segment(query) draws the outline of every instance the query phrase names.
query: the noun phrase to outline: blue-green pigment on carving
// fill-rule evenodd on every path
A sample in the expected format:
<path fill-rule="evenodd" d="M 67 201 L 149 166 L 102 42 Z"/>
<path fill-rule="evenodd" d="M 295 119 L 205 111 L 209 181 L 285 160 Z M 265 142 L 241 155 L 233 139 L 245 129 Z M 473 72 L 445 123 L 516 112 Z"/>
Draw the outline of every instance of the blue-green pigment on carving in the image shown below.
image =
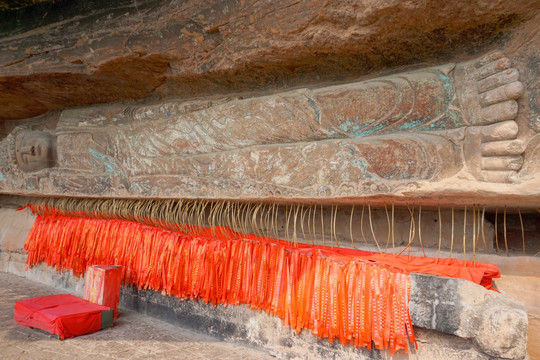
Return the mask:
<path fill-rule="evenodd" d="M 90 154 L 97 160 L 102 162 L 105 167 L 105 170 L 110 173 L 117 177 L 119 176 L 117 170 L 119 170 L 119 166 L 116 163 L 114 159 L 108 156 L 101 154 L 97 152 L 92 149 L 89 149 Z"/>
<path fill-rule="evenodd" d="M 336 119 L 341 122 L 338 128 L 354 137 L 363 137 L 372 135 L 378 133 L 382 134 L 392 132 L 436 131 L 465 126 L 461 114 L 456 111 L 448 109 L 454 97 L 454 91 L 451 79 L 443 73 L 437 70 L 429 70 L 429 72 L 437 75 L 441 81 L 444 91 L 444 108 L 441 113 L 429 115 L 419 119 L 410 119 L 400 126 L 390 131 L 382 131 L 387 125 L 381 123 L 371 127 L 377 120 L 371 119 L 360 123 L 358 116 L 353 119 Z M 397 91 L 398 101 L 401 101 L 402 95 L 398 88 Z M 368 127 L 370 129 L 362 130 Z M 438 99 L 433 100 L 438 102 Z"/>
<path fill-rule="evenodd" d="M 321 123 L 320 114 L 320 112 L 317 105 L 313 99 L 309 98 L 307 98 L 308 103 L 312 108 L 314 110 L 315 116 L 315 121 L 319 124 Z"/>

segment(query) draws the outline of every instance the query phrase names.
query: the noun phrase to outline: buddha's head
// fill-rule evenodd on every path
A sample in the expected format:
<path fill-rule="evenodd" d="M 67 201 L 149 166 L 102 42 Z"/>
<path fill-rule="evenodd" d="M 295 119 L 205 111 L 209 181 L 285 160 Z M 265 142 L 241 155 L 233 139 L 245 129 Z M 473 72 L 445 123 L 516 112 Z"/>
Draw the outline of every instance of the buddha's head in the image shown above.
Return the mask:
<path fill-rule="evenodd" d="M 28 131 L 17 134 L 15 141 L 15 150 L 17 163 L 20 169 L 25 172 L 34 172 L 54 166 L 56 159 L 56 137 L 46 132 L 40 131 Z"/>

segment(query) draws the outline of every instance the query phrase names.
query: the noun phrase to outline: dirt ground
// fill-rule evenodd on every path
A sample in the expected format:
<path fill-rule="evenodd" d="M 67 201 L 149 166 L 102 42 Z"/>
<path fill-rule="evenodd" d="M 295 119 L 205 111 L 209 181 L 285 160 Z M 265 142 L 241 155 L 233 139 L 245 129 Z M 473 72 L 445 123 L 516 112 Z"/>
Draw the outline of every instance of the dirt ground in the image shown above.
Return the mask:
<path fill-rule="evenodd" d="M 214 338 L 189 331 L 132 311 L 122 310 L 113 327 L 96 333 L 62 341 L 52 338 L 47 335 L 20 325 L 13 320 L 14 303 L 22 299 L 59 293 L 53 289 L 17 276 L 0 272 L 0 359 L 18 360 L 65 359 L 89 360 L 104 359 L 224 359 L 239 360 L 262 359 L 274 359 L 269 355 L 260 351 L 221 341 Z"/>

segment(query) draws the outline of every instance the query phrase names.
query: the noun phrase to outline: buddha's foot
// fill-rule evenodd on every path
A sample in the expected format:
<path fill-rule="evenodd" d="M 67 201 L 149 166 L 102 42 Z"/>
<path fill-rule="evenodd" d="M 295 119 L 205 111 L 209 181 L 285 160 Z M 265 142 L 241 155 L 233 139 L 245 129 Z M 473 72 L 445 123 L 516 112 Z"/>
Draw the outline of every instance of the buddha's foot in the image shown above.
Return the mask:
<path fill-rule="evenodd" d="M 479 104 L 481 108 L 480 112 L 476 118 L 472 117 L 473 125 L 483 125 L 490 124 L 507 120 L 512 120 L 516 118 L 518 111 L 518 105 L 515 99 L 519 98 L 523 92 L 523 84 L 518 80 L 519 72 L 515 69 L 510 68 L 510 60 L 503 56 L 502 52 L 494 52 L 475 63 L 476 70 L 474 75 L 475 77 Z"/>
<path fill-rule="evenodd" d="M 494 52 L 477 61 L 456 69 L 456 78 L 466 76 L 467 80 L 461 83 L 468 88 L 460 90 L 461 95 L 460 99 L 466 116 L 470 125 L 466 130 L 464 153 L 470 171 L 478 180 L 493 182 L 514 182 L 523 163 L 522 155 L 525 150 L 525 143 L 518 138 L 518 126 L 514 120 L 518 113 L 518 105 L 516 99 L 520 97 L 523 91 L 523 84 L 518 80 L 519 72 L 515 69 L 510 68 L 510 60 L 500 52 Z"/>

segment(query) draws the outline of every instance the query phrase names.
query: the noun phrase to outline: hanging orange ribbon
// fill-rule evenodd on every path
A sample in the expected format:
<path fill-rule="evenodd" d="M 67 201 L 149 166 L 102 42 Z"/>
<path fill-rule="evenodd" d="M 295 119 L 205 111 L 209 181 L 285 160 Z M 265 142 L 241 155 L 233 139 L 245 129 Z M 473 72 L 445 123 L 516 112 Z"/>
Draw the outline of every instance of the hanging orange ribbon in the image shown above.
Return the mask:
<path fill-rule="evenodd" d="M 467 263 L 455 263 L 454 259 L 415 260 L 411 257 L 376 254 L 362 251 L 301 244 L 295 245 L 283 241 L 236 233 L 227 228 L 198 229 L 195 236 L 125 220 L 81 218 L 49 214 L 37 217 L 26 241 L 27 263 L 29 267 L 44 262 L 60 271 L 72 270 L 76 276 L 83 275 L 88 265 L 103 264 L 122 265 L 124 283 L 165 292 L 183 299 L 199 299 L 212 304 L 246 304 L 253 310 L 263 310 L 278 317 L 298 333 L 303 329 L 309 329 L 318 337 L 327 337 L 331 343 L 338 338 L 341 343 L 361 347 L 407 351 L 410 341 L 416 345 L 408 310 L 411 283 L 408 273 L 427 263 L 428 272 L 443 275 L 456 273 L 477 282 L 490 282 L 492 277 L 498 275 L 498 270 L 485 264 L 471 266 Z M 467 270 L 454 270 L 459 266 Z"/>

